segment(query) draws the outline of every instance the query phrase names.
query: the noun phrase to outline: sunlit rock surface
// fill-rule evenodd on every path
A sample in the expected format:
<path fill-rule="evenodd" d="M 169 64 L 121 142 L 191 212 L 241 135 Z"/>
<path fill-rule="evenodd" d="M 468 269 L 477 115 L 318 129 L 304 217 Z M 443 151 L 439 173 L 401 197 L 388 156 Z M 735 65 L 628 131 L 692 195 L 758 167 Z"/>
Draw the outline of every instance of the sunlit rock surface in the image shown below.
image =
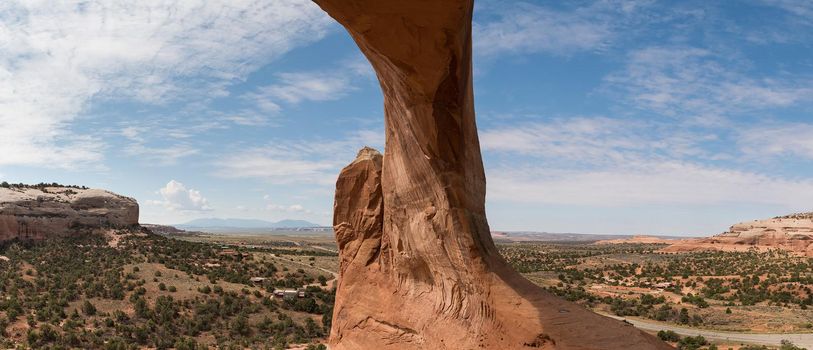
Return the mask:
<path fill-rule="evenodd" d="M 516 273 L 501 258 L 491 238 L 485 214 L 485 180 L 473 108 L 471 52 L 471 20 L 473 5 L 472 0 L 315 0 L 319 5 L 346 28 L 376 71 L 384 95 L 386 151 L 383 157 L 373 150 L 363 149 L 356 160 L 342 171 L 337 184 L 334 224 L 340 249 L 341 269 L 330 340 L 331 349 L 669 349 L 668 345 L 624 323 L 600 316 L 549 294 Z"/>
<path fill-rule="evenodd" d="M 0 242 L 14 239 L 29 240 L 38 240 L 50 237 L 64 236 L 83 228 L 117 228 L 138 225 L 139 209 L 137 202 L 133 199 L 102 190 L 92 189 L 82 189 L 62 187 L 28 188 L 11 187 L 13 188 L 0 188 Z"/>
<path fill-rule="evenodd" d="M 730 227 L 729 231 L 708 238 L 690 239 L 683 240 L 664 249 L 665 252 L 682 252 L 712 250 L 725 251 L 746 251 L 750 249 L 755 249 L 763 251 L 771 249 L 782 249 L 798 255 L 813 257 L 813 213 L 802 213 L 769 219 L 749 221 L 736 224 Z"/>

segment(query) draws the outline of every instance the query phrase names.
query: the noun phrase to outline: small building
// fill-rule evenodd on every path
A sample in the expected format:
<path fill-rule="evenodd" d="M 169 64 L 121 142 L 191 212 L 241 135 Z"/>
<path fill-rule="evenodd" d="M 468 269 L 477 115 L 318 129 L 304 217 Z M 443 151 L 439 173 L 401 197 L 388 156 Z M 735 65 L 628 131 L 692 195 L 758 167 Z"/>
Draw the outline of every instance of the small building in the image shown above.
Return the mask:
<path fill-rule="evenodd" d="M 255 284 L 261 284 L 267 279 L 264 277 L 253 277 L 249 279 L 251 280 L 250 281 Z"/>
<path fill-rule="evenodd" d="M 666 289 L 672 287 L 674 284 L 671 282 L 662 282 L 655 284 L 654 287 L 660 289 Z"/>
<path fill-rule="evenodd" d="M 220 255 L 235 256 L 239 254 L 235 249 L 224 249 L 219 252 Z"/>
<path fill-rule="evenodd" d="M 273 294 L 276 298 L 281 299 L 289 300 L 297 298 L 302 298 L 306 297 L 306 292 L 301 289 L 276 289 Z"/>
<path fill-rule="evenodd" d="M 244 258 L 249 256 L 249 254 L 247 253 L 243 253 L 232 248 L 228 248 L 230 249 L 224 249 L 218 252 L 217 254 L 221 256 L 227 256 L 235 258 Z"/>

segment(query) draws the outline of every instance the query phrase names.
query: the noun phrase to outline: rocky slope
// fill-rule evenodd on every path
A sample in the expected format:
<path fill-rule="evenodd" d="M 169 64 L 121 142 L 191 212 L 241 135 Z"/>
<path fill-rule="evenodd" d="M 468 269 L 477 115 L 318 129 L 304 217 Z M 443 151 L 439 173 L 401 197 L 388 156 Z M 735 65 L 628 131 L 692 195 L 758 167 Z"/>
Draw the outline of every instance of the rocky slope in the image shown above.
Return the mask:
<path fill-rule="evenodd" d="M 15 239 L 42 239 L 53 236 L 62 236 L 70 234 L 79 228 L 128 227 L 138 224 L 139 208 L 137 202 L 133 199 L 102 190 L 61 187 L 45 187 L 39 188 L 12 187 L 8 188 L 0 188 L 0 242 Z"/>
<path fill-rule="evenodd" d="M 319 5 L 346 28 L 376 71 L 384 95 L 386 144 L 385 156 L 371 149 L 363 149 L 356 160 L 342 171 L 337 183 L 334 225 L 340 248 L 341 269 L 330 339 L 331 349 L 438 349 L 669 349 L 668 345 L 624 323 L 600 316 L 545 292 L 510 268 L 496 250 L 485 215 L 485 178 L 474 116 L 471 56 L 471 32 L 472 0 L 315 0 Z"/>
<path fill-rule="evenodd" d="M 813 213 L 801 213 L 764 220 L 758 220 L 736 224 L 730 227 L 729 231 L 707 238 L 691 239 L 683 240 L 664 249 L 665 252 L 680 252 L 710 250 L 731 251 L 744 251 L 754 248 L 761 250 L 774 249 L 780 249 L 787 250 L 799 255 L 813 257 Z"/>

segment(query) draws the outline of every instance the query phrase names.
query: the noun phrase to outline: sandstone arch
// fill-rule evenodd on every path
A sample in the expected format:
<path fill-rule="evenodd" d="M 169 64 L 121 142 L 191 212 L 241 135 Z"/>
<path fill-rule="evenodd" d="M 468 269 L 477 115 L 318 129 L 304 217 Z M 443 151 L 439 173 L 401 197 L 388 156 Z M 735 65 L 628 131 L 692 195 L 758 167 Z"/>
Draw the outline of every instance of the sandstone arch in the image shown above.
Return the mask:
<path fill-rule="evenodd" d="M 471 57 L 471 19 L 474 0 L 315 0 L 325 11 L 345 27 L 375 69 L 384 95 L 386 134 L 386 152 L 383 157 L 372 149 L 363 149 L 356 160 L 342 171 L 337 184 L 334 224 L 340 248 L 341 278 L 337 294 L 330 344 L 333 349 L 670 349 L 668 345 L 623 323 L 600 316 L 577 305 L 560 300 L 527 281 L 503 262 L 493 242 L 485 215 L 485 179 L 474 114 Z"/>

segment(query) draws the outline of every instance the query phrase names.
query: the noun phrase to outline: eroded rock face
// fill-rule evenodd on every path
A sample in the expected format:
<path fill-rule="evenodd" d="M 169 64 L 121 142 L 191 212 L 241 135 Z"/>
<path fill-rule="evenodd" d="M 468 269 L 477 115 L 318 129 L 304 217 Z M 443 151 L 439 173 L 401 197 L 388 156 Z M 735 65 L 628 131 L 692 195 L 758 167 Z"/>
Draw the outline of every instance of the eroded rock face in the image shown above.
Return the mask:
<path fill-rule="evenodd" d="M 730 251 L 746 251 L 750 249 L 766 250 L 773 249 L 783 249 L 798 255 L 813 257 L 813 213 L 803 213 L 763 220 L 757 220 L 735 224 L 728 231 L 709 238 L 691 239 L 683 240 L 662 250 L 666 252 L 684 252 L 709 250 Z"/>
<path fill-rule="evenodd" d="M 138 224 L 139 208 L 137 203 L 134 199 L 117 195 L 107 191 L 91 189 L 81 189 L 58 187 L 48 187 L 43 189 L 29 188 L 0 188 L 0 241 L 16 239 L 29 240 L 37 240 L 55 236 L 64 236 L 74 232 L 77 228 L 128 227 Z"/>
<path fill-rule="evenodd" d="M 337 185 L 334 224 L 340 249 L 341 269 L 330 342 L 333 349 L 669 349 L 668 345 L 625 324 L 600 316 L 550 295 L 517 274 L 501 258 L 491 238 L 485 214 L 485 179 L 474 117 L 471 68 L 471 0 L 315 0 L 324 10 L 345 26 L 376 71 L 385 98 L 386 150 L 384 157 L 369 148 L 361 151 L 358 158 L 341 172 Z"/>

